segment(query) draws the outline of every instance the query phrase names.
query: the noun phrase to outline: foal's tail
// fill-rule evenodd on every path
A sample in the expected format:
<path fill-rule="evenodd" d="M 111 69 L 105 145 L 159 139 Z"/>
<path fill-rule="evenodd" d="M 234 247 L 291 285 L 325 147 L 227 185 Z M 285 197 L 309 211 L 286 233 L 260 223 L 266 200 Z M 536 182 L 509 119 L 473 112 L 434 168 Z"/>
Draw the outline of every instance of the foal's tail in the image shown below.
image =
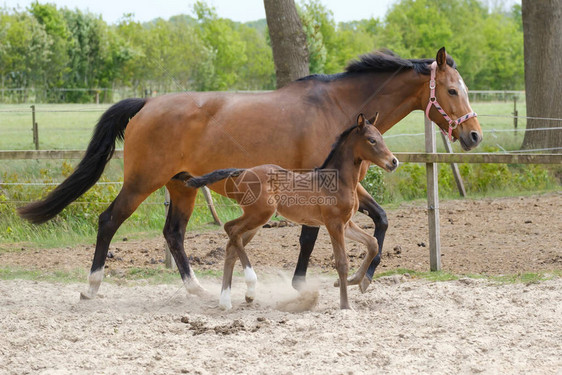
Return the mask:
<path fill-rule="evenodd" d="M 101 176 L 106 165 L 114 153 L 116 139 L 123 140 L 125 129 L 130 119 L 138 113 L 146 103 L 146 99 L 133 98 L 120 101 L 108 109 L 101 117 L 94 130 L 92 138 L 89 144 L 84 157 L 80 162 L 71 175 L 67 178 L 42 200 L 27 205 L 18 209 L 19 216 L 33 223 L 38 224 L 50 220 L 94 185 Z"/>
<path fill-rule="evenodd" d="M 191 177 L 184 182 L 189 187 L 195 188 L 199 188 L 219 181 L 225 179 L 229 177 L 236 177 L 246 170 L 244 169 L 228 168 L 230 169 L 226 169 L 216 170 L 212 172 L 199 177 Z"/>

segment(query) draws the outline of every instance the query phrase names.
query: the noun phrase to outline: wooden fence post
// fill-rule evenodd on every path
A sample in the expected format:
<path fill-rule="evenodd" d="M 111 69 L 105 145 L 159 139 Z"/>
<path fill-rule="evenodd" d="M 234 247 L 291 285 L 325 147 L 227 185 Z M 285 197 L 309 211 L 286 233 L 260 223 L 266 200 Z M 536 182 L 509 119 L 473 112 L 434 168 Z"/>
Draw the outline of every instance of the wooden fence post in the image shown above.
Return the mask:
<path fill-rule="evenodd" d="M 35 105 L 31 105 L 32 113 L 32 127 L 33 137 L 33 141 L 35 145 L 35 149 L 38 150 L 39 150 L 39 144 L 38 129 L 38 125 L 36 121 L 35 120 Z"/>
<path fill-rule="evenodd" d="M 215 208 L 214 205 L 210 191 L 207 186 L 202 187 L 202 192 L 206 200 L 207 204 L 207 205 L 213 217 L 214 223 L 216 225 L 222 225 Z"/>
<path fill-rule="evenodd" d="M 429 240 L 430 262 L 430 271 L 437 271 L 441 270 L 440 232 L 439 213 L 438 181 L 437 174 L 437 165 L 434 163 L 426 163 L 427 185 L 428 213 Z M 433 124 L 430 120 L 425 117 L 425 149 L 426 153 L 436 153 L 436 142 Z"/>
<path fill-rule="evenodd" d="M 514 119 L 514 135 L 517 136 L 518 119 L 517 102 L 517 95 L 514 95 L 513 99 L 514 103 L 514 109 L 513 113 Z"/>
<path fill-rule="evenodd" d="M 457 164 L 455 163 L 451 163 L 450 165 L 452 169 L 453 175 L 458 189 L 460 194 L 462 197 L 466 197 L 466 192 L 462 178 Z M 453 153 L 453 151 L 450 143 L 448 138 L 441 132 L 440 132 L 445 148 L 446 152 L 451 153 Z"/>
<path fill-rule="evenodd" d="M 168 246 L 167 241 L 165 244 L 165 267 L 168 268 L 175 268 L 176 264 Z M 164 201 L 165 209 L 165 216 L 167 219 L 170 203 L 170 197 L 169 192 L 166 187 L 165 190 L 165 203 Z"/>

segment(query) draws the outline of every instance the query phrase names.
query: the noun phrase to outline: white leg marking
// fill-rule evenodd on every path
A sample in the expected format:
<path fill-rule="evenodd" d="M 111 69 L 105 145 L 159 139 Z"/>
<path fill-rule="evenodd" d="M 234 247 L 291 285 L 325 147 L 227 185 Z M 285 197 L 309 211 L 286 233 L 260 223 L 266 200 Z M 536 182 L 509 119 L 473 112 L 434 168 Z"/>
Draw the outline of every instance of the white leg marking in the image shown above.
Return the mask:
<path fill-rule="evenodd" d="M 247 302 L 251 302 L 255 299 L 256 291 L 257 276 L 254 271 L 252 267 L 246 267 L 244 270 L 245 275 L 245 279 L 247 286 L 246 296 L 246 300 Z"/>
<path fill-rule="evenodd" d="M 230 293 L 231 291 L 230 287 L 226 288 L 228 289 L 222 290 L 219 301 L 219 306 L 224 309 L 229 311 L 232 307 L 231 301 L 231 297 Z"/>
<path fill-rule="evenodd" d="M 183 280 L 184 284 L 185 287 L 188 293 L 193 294 L 200 296 L 204 296 L 206 295 L 206 291 L 205 290 L 200 284 L 197 278 L 192 269 L 190 269 L 190 277 Z"/>
<path fill-rule="evenodd" d="M 89 289 L 87 293 L 81 293 L 81 299 L 92 299 L 96 297 L 98 291 L 104 276 L 104 269 L 102 268 L 98 270 L 90 273 L 88 280 L 89 282 Z"/>

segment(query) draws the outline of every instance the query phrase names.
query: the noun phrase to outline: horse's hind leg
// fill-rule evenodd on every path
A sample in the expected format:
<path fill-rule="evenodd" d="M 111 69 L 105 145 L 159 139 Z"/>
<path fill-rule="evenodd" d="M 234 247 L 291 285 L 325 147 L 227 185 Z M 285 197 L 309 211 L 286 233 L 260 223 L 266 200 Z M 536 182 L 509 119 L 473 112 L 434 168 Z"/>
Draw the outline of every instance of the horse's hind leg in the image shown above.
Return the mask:
<path fill-rule="evenodd" d="M 303 225 L 299 239 L 300 247 L 299 255 L 292 282 L 293 289 L 302 290 L 306 284 L 306 275 L 309 262 L 320 228 Z"/>
<path fill-rule="evenodd" d="M 170 180 L 166 186 L 170 194 L 170 204 L 163 233 L 171 253 L 178 267 L 183 282 L 188 292 L 198 295 L 202 295 L 206 292 L 200 285 L 190 265 L 184 249 L 184 239 L 187 224 L 194 208 L 197 191 L 197 189 L 187 188 L 181 180 Z"/>
<path fill-rule="evenodd" d="M 95 252 L 89 277 L 89 289 L 87 293 L 81 293 L 81 299 L 90 299 L 95 297 L 98 291 L 102 281 L 104 272 L 104 267 L 110 243 L 115 233 L 122 223 L 135 211 L 138 206 L 150 193 L 141 193 L 133 191 L 124 186 L 116 198 L 107 209 L 99 217 L 99 222 L 97 239 Z"/>

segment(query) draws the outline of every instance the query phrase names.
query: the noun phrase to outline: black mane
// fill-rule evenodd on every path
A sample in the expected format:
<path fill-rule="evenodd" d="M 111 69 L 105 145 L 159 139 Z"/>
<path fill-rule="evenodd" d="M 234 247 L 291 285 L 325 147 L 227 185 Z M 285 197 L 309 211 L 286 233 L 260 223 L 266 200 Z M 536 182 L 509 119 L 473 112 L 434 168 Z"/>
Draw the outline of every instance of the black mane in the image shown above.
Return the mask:
<path fill-rule="evenodd" d="M 358 60 L 351 61 L 346 68 L 344 73 L 340 73 L 332 75 L 321 75 L 317 74 L 311 75 L 299 79 L 296 81 L 317 80 L 327 82 L 336 80 L 348 76 L 352 74 L 373 72 L 377 73 L 394 72 L 401 69 L 407 70 L 412 69 L 419 74 L 430 75 L 430 65 L 435 59 L 405 59 L 400 57 L 390 50 L 380 50 L 378 51 L 360 56 Z M 447 64 L 456 70 L 456 64 L 453 58 L 447 55 Z"/>
<path fill-rule="evenodd" d="M 315 169 L 322 169 L 326 168 L 327 164 L 334 158 L 334 156 L 339 148 L 347 138 L 350 133 L 355 129 L 356 129 L 358 125 L 354 125 L 347 129 L 339 135 L 336 141 L 333 145 L 331 150 L 328 156 L 320 167 Z"/>

